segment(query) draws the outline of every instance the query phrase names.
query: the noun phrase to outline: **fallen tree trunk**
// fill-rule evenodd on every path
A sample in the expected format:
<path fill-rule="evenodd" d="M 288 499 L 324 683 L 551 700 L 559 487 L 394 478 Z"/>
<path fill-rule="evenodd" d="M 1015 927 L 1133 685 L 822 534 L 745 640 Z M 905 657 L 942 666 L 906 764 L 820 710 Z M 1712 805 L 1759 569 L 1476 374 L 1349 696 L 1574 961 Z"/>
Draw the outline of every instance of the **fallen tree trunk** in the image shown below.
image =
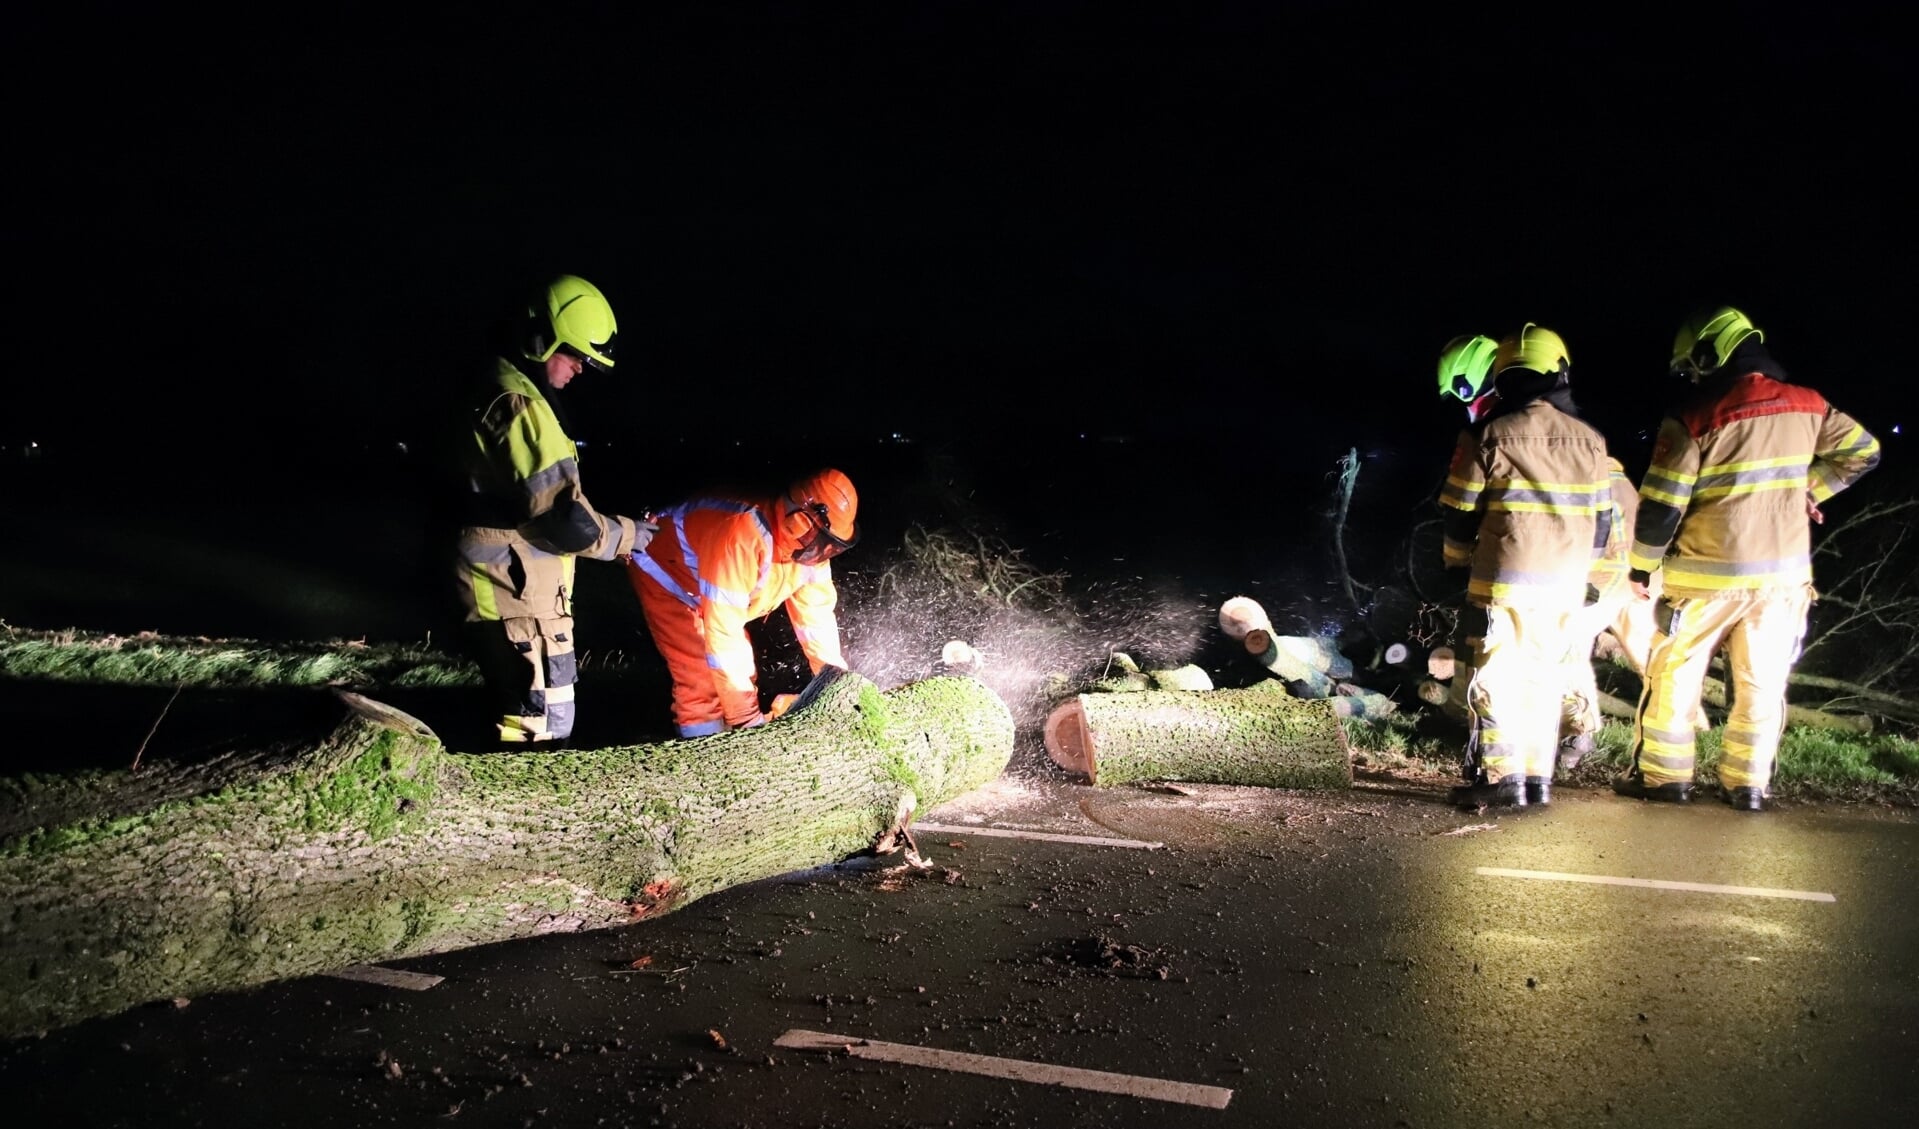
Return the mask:
<path fill-rule="evenodd" d="M 1787 704 L 1786 725 L 1822 729 L 1869 736 L 1875 728 L 1872 716 L 1839 714 L 1795 704 Z M 1598 705 L 1604 715 L 1627 721 L 1636 721 L 1638 704 L 1601 692 Z M 1729 708 L 1729 697 L 1724 682 L 1708 676 L 1704 681 L 1701 697 L 1704 703 L 1723 710 Z"/>
<path fill-rule="evenodd" d="M 1133 693 L 1084 693 L 1055 707 L 1044 724 L 1044 742 L 1051 758 L 1063 768 L 1101 786 L 1156 780 L 1295 788 L 1347 788 L 1352 782 L 1350 747 L 1334 707 L 1337 699 L 1303 700 L 1293 697 L 1278 682 L 1265 682 L 1249 688 L 1194 692 L 1144 690 Z"/>
<path fill-rule="evenodd" d="M 990 781 L 1005 768 L 1014 741 L 1012 715 L 992 690 L 969 678 L 934 678 L 883 693 L 862 677 L 822 681 L 786 717 L 769 725 L 700 740 L 593 750 L 470 755 L 448 754 L 425 726 L 379 702 L 342 692 L 348 716 L 331 736 L 305 747 L 186 768 L 151 764 L 141 772 L 0 781 L 0 994 L 0 1034 L 12 1036 L 115 1012 L 145 1001 L 241 987 L 348 966 L 548 933 L 616 926 L 659 914 L 736 884 L 838 860 L 885 841 L 912 813 Z"/>

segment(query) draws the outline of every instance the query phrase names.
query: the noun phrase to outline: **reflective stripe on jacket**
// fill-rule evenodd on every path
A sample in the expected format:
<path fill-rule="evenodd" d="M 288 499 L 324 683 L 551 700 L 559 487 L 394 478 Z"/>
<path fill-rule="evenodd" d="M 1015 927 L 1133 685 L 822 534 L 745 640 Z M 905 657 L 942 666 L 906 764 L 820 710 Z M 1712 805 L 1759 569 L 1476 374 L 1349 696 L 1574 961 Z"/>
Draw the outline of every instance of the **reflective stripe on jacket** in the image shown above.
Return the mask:
<path fill-rule="evenodd" d="M 571 594 L 575 554 L 613 561 L 636 547 L 638 534 L 633 519 L 595 512 L 581 489 L 575 446 L 537 386 L 512 363 L 502 358 L 483 402 L 475 405 L 471 436 L 463 460 L 470 487 L 467 522 L 459 540 L 459 589 L 467 620 L 502 621 L 529 617 L 545 621 L 572 615 Z"/>
<path fill-rule="evenodd" d="M 1812 576 L 1808 501 L 1821 502 L 1853 483 L 1879 461 L 1879 443 L 1862 426 L 1811 389 L 1752 373 L 1738 377 L 1724 393 L 1665 419 L 1641 490 L 1642 504 L 1630 566 L 1648 572 L 1664 567 L 1665 593 L 1676 598 L 1737 598 L 1810 584 Z"/>
<path fill-rule="evenodd" d="M 1581 605 L 1594 563 L 1610 534 L 1613 508 L 1609 484 L 1609 462 L 1603 437 L 1590 426 L 1541 399 L 1461 432 L 1440 502 L 1446 520 L 1443 553 L 1448 566 L 1471 565 L 1468 597 L 1482 606 Z"/>
<path fill-rule="evenodd" d="M 637 531 L 633 519 L 597 512 L 586 499 L 581 485 L 576 446 L 536 384 L 507 359 L 501 358 L 488 401 L 477 408 L 466 465 L 471 492 L 471 524 L 519 530 L 526 539 L 547 552 L 584 556 L 600 560 L 618 560 L 633 549 Z"/>
<path fill-rule="evenodd" d="M 759 713 L 753 650 L 745 626 L 785 604 L 797 640 L 815 675 L 824 665 L 844 666 L 835 611 L 837 598 L 829 563 L 804 565 L 776 560 L 774 529 L 775 502 L 704 497 L 653 515 L 660 527 L 644 551 L 632 555 L 634 566 L 698 614 L 716 687 L 728 724 L 738 724 Z"/>
<path fill-rule="evenodd" d="M 1608 459 L 1609 473 L 1608 481 L 1612 511 L 1612 524 L 1606 545 L 1601 556 L 1593 562 L 1588 582 L 1603 598 L 1626 584 L 1630 565 L 1630 553 L 1640 497 L 1626 475 L 1622 464 L 1616 459 Z"/>

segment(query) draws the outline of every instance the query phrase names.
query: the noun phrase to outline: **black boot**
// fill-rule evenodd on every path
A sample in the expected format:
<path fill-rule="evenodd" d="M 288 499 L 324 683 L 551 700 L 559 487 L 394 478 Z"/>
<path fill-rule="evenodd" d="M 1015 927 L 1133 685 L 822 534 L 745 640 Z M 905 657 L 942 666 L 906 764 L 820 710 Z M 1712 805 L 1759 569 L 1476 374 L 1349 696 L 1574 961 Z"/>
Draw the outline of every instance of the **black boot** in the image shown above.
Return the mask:
<path fill-rule="evenodd" d="M 1543 806 L 1551 803 L 1551 778 L 1542 776 L 1525 776 L 1524 781 L 1524 793 L 1527 804 Z"/>
<path fill-rule="evenodd" d="M 1450 794 L 1450 800 L 1455 806 L 1475 810 L 1488 807 L 1525 807 L 1528 801 L 1524 778 L 1518 775 L 1508 775 L 1496 784 L 1489 783 L 1482 779 L 1471 784 L 1453 788 Z"/>
<path fill-rule="evenodd" d="M 1758 812 L 1764 810 L 1765 795 L 1762 789 L 1742 786 L 1728 789 L 1722 786 L 1720 792 L 1725 802 L 1736 810 L 1743 811 Z"/>
<path fill-rule="evenodd" d="M 1612 782 L 1612 790 L 1619 795 L 1653 801 L 1685 804 L 1690 802 L 1692 785 L 1686 782 L 1672 782 L 1655 786 L 1647 786 L 1642 777 L 1637 772 L 1615 778 Z"/>

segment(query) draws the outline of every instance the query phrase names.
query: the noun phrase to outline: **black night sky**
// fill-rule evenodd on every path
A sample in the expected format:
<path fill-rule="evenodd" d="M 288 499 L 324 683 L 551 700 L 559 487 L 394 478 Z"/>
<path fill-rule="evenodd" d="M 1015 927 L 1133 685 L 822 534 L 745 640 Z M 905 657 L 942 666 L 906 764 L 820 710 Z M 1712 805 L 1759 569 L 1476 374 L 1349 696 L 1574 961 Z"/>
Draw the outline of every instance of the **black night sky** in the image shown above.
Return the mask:
<path fill-rule="evenodd" d="M 1037 431 L 1204 436 L 1228 427 L 1341 432 L 1358 442 L 1451 432 L 1459 421 L 1431 388 L 1430 359 L 1449 336 L 1540 321 L 1566 336 L 1588 413 L 1625 436 L 1656 421 L 1673 326 L 1697 303 L 1735 301 L 1766 326 L 1787 365 L 1884 431 L 1905 392 L 1886 376 L 1909 318 L 1911 69 L 1888 18 L 1682 26 L 1617 14 L 1566 25 L 1407 26 L 1386 7 L 1256 4 L 640 5 L 600 23 L 578 5 L 503 21 L 467 10 L 401 24 L 351 7 L 261 23 L 78 7 L 17 21 L 7 72 L 13 199 L 5 232 L 15 369 L 4 441 L 191 451 L 209 440 L 266 454 L 253 467 L 299 474 L 311 452 L 415 437 L 433 419 L 501 302 L 529 279 L 568 269 L 603 285 L 623 324 L 619 375 L 577 385 L 583 434 L 605 441 Z"/>

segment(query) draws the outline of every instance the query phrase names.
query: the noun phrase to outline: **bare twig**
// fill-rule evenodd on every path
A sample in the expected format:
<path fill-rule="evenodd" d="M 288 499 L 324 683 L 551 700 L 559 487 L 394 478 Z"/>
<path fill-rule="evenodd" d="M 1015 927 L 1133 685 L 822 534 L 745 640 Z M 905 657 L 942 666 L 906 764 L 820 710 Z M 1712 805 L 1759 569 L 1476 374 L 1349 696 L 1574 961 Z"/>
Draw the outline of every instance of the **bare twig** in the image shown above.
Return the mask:
<path fill-rule="evenodd" d="M 185 683 L 179 683 L 139 746 L 130 768 L 130 772 L 137 772 L 144 750 L 166 715 L 173 703 L 177 699 L 184 687 Z"/>

